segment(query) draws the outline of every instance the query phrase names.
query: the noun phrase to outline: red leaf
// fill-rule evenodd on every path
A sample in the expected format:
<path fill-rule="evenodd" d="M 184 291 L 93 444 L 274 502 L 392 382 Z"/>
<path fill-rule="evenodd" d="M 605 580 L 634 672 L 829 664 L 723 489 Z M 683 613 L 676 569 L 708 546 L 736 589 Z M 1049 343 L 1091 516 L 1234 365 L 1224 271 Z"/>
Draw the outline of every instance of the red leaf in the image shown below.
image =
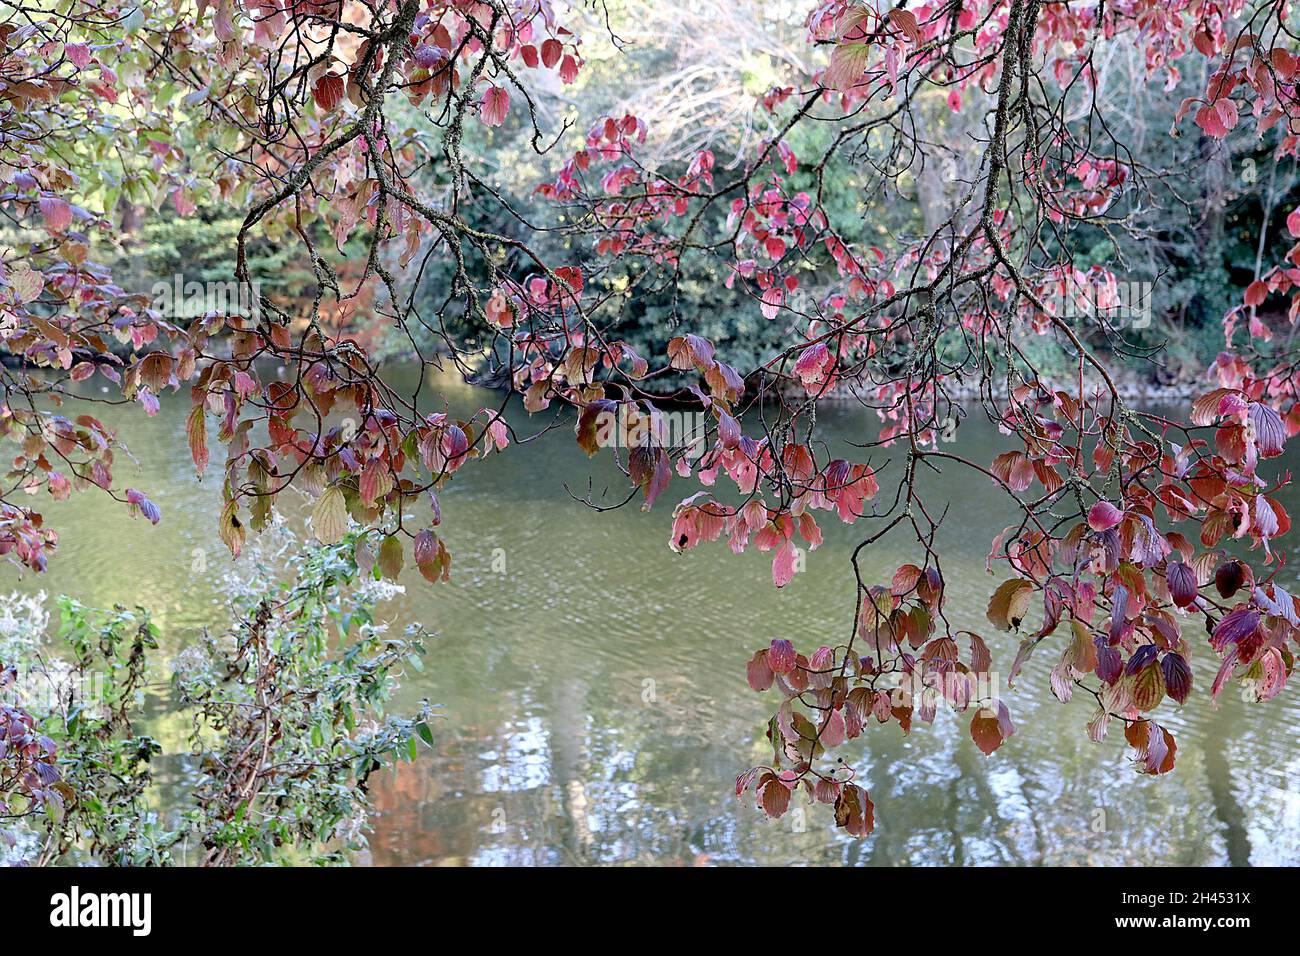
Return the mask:
<path fill-rule="evenodd" d="M 557 40 L 553 38 L 549 38 L 542 43 L 541 50 L 541 59 L 545 67 L 552 68 L 558 63 L 562 54 L 562 44 Z"/>
<path fill-rule="evenodd" d="M 888 11 L 889 18 L 900 31 L 915 45 L 921 45 L 922 37 L 915 14 L 904 9 L 894 8 Z"/>
<path fill-rule="evenodd" d="M 790 790 L 784 783 L 774 776 L 770 776 L 766 782 L 759 787 L 759 800 L 764 811 L 770 818 L 778 818 L 784 814 L 788 808 L 790 801 Z"/>
<path fill-rule="evenodd" d="M 1005 705 L 999 701 L 996 705 L 998 709 L 995 715 L 988 706 L 978 709 L 971 721 L 970 730 L 972 738 L 983 754 L 988 757 L 1003 744 L 1006 739 L 1015 732 Z"/>
<path fill-rule="evenodd" d="M 912 564 L 906 564 L 898 568 L 893 577 L 890 590 L 893 595 L 903 597 L 912 593 L 916 588 L 921 576 L 921 569 Z"/>
<path fill-rule="evenodd" d="M 768 662 L 768 651 L 764 649 L 758 651 L 746 665 L 746 674 L 748 683 L 753 690 L 760 692 L 767 690 L 772 686 L 774 679 L 774 673 Z"/>
<path fill-rule="evenodd" d="M 874 806 L 866 791 L 854 784 L 848 783 L 843 786 L 835 803 L 835 816 L 837 826 L 844 828 L 850 835 L 866 837 L 874 830 Z"/>
<path fill-rule="evenodd" d="M 990 471 L 1014 492 L 1022 492 L 1028 489 L 1034 477 L 1033 464 L 1025 454 L 1017 451 L 999 454 L 991 464 Z"/>
<path fill-rule="evenodd" d="M 91 61 L 91 53 L 89 48 L 86 44 L 78 43 L 70 43 L 65 46 L 65 53 L 69 58 L 79 69 L 83 69 L 89 65 Z"/>
<path fill-rule="evenodd" d="M 317 107 L 326 112 L 331 112 L 338 108 L 342 100 L 345 89 L 345 82 L 343 77 L 332 74 L 325 74 L 320 77 L 313 86 L 312 95 Z"/>
<path fill-rule="evenodd" d="M 1149 721 L 1139 726 L 1146 726 L 1145 740 L 1140 740 L 1134 744 L 1143 763 L 1140 772 L 1153 775 L 1167 773 L 1173 769 L 1177 747 L 1173 735 L 1154 721 Z"/>
<path fill-rule="evenodd" d="M 433 531 L 425 529 L 415 535 L 413 552 L 417 567 L 422 576 L 432 583 L 449 580 L 451 557 L 441 541 Z"/>
<path fill-rule="evenodd" d="M 1214 138 L 1221 138 L 1227 135 L 1228 129 L 1219 110 L 1214 105 L 1207 105 L 1198 110 L 1195 116 L 1195 122 L 1206 134 Z"/>
<path fill-rule="evenodd" d="M 1099 501 L 1090 508 L 1087 519 L 1090 527 L 1094 531 L 1103 532 L 1115 527 L 1123 519 L 1123 511 L 1106 501 Z"/>

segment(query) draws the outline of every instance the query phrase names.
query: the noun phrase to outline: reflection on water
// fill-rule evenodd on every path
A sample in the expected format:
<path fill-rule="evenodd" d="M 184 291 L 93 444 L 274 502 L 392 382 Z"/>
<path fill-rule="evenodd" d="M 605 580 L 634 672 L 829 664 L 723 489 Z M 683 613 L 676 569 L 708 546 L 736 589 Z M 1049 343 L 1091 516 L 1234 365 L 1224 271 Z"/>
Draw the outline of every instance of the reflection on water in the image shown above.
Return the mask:
<path fill-rule="evenodd" d="M 743 665 L 754 649 L 781 635 L 808 647 L 842 638 L 853 616 L 848 554 L 861 532 L 825 521 L 826 543 L 785 591 L 772 589 L 768 557 L 753 552 L 736 558 L 721 544 L 674 556 L 667 547 L 673 493 L 649 515 L 632 507 L 598 514 L 575 502 L 565 488 L 621 491 L 620 479 L 604 456 L 588 462 L 563 428 L 532 445 L 466 468 L 442 497 L 445 536 L 454 555 L 452 583 L 432 586 L 411 574 L 406 594 L 381 609 L 397 625 L 418 619 L 437 634 L 426 673 L 409 676 L 402 702 L 426 697 L 443 705 L 433 753 L 375 781 L 377 812 L 369 860 L 377 864 L 696 864 L 716 862 L 967 865 L 1104 863 L 1269 864 L 1300 862 L 1300 765 L 1291 742 L 1300 722 L 1300 700 L 1294 691 L 1267 705 L 1246 706 L 1233 696 L 1213 712 L 1200 692 L 1167 722 L 1179 739 L 1177 771 L 1165 779 L 1134 774 L 1119 732 L 1099 746 L 1085 739 L 1086 703 L 1057 704 L 1047 688 L 1052 652 L 1041 649 L 1008 698 L 1019 732 L 986 761 L 967 738 L 966 722 L 948 714 L 904 737 L 895 724 L 874 728 L 853 744 L 870 752 L 858 760 L 877 806 L 878 831 L 864 842 L 840 837 L 822 806 L 772 822 L 732 796 L 733 775 L 767 753 L 762 725 L 776 698 L 748 691 Z M 143 464 L 118 463 L 119 482 L 146 490 L 165 514 L 156 529 L 87 494 L 47 509 L 65 542 L 43 579 L 0 569 L 0 587 L 69 593 L 90 604 L 147 604 L 177 644 L 197 627 L 219 623 L 220 582 L 231 561 L 215 536 L 220 471 L 196 484 L 184 443 L 185 403 L 174 399 L 154 419 L 109 413 Z M 990 632 L 983 610 L 996 580 L 984 573 L 983 555 L 1008 516 L 992 485 L 956 471 L 933 479 L 930 495 L 952 502 L 942 539 L 953 625 L 985 633 L 1003 671 L 1014 653 L 1013 640 Z M 862 441 L 877 425 L 862 409 L 820 410 L 819 426 L 830 443 Z M 917 557 L 898 537 L 869 549 L 863 571 L 887 582 L 894 566 Z M 959 443 L 987 457 L 998 435 L 976 415 L 961 427 Z M 470 411 L 496 396 L 459 385 L 451 391 L 458 410 Z M 1198 689 L 1208 686 L 1213 669 L 1207 650 L 1196 663 Z"/>

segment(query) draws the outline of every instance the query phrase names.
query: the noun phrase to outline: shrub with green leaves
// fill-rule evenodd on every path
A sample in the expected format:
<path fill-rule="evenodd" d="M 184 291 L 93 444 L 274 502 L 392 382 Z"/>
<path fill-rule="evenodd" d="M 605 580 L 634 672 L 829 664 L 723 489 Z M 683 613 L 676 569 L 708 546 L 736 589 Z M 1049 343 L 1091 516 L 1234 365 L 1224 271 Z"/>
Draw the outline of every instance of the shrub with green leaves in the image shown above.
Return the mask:
<path fill-rule="evenodd" d="M 261 562 L 252 577 L 233 589 L 231 628 L 204 632 L 170 662 L 170 681 L 160 680 L 159 643 L 166 640 L 144 609 L 93 610 L 66 598 L 59 600 L 61 623 L 54 655 L 33 652 L 18 668 L 43 690 L 23 702 L 32 713 L 32 736 L 59 777 L 48 781 L 38 802 L 20 791 L 31 776 L 0 776 L 0 804 L 25 811 L 15 822 L 28 839 L 9 841 L 30 851 L 18 861 L 42 864 L 92 862 L 120 865 L 318 863 L 346 863 L 349 852 L 364 848 L 370 775 L 396 760 L 416 760 L 419 740 L 432 742 L 429 705 L 410 718 L 387 715 L 384 708 L 405 667 L 421 668 L 424 651 L 418 631 L 392 638 L 374 618 L 374 603 L 385 595 L 384 587 L 359 580 L 351 537 L 337 545 L 294 552 L 283 575 Z M 167 692 L 188 722 L 187 749 L 172 756 L 148 733 L 150 695 Z M 186 781 L 184 803 L 165 810 L 153 768 L 163 756 L 179 757 Z M 46 814 L 26 813 L 36 803 Z"/>

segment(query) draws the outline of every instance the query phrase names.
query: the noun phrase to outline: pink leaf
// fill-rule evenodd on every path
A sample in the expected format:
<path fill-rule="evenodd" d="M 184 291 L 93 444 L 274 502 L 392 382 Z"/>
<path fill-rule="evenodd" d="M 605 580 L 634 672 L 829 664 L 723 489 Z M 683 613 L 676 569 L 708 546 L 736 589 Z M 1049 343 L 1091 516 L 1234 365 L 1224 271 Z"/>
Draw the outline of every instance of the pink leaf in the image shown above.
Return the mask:
<path fill-rule="evenodd" d="M 794 368 L 794 372 L 800 379 L 805 388 L 821 386 L 825 381 L 827 368 L 834 363 L 825 342 L 818 342 L 806 348 L 801 354 Z"/>
<path fill-rule="evenodd" d="M 1222 138 L 1227 135 L 1228 129 L 1224 122 L 1223 116 L 1215 106 L 1208 105 L 1198 110 L 1195 116 L 1195 122 L 1206 134 L 1214 138 Z"/>
<path fill-rule="evenodd" d="M 508 92 L 503 88 L 496 86 L 490 86 L 485 92 L 481 101 L 479 114 L 482 122 L 486 125 L 492 127 L 500 126 L 504 122 L 509 110 L 509 99 Z"/>
<path fill-rule="evenodd" d="M 194 213 L 197 207 L 188 189 L 175 189 L 171 195 L 172 200 L 178 214 L 183 217 L 189 216 Z"/>
<path fill-rule="evenodd" d="M 820 740 L 823 746 L 829 749 L 841 745 L 846 739 L 846 726 L 842 710 L 832 710 L 827 718 L 821 732 Z"/>
<path fill-rule="evenodd" d="M 65 201 L 57 197 L 42 197 L 39 202 L 40 211 L 47 229 L 53 233 L 61 233 L 67 230 L 71 224 L 72 216 L 71 206 Z"/>
<path fill-rule="evenodd" d="M 772 671 L 777 674 L 787 674 L 795 669 L 797 654 L 791 641 L 783 639 L 774 639 L 767 651 L 767 662 Z"/>
<path fill-rule="evenodd" d="M 1281 455 L 1287 435 L 1286 427 L 1277 411 L 1270 406 L 1257 402 L 1251 402 L 1248 406 L 1248 417 L 1254 428 L 1256 444 L 1261 457 L 1269 458 Z"/>
<path fill-rule="evenodd" d="M 1104 532 L 1116 526 L 1122 520 L 1123 514 L 1118 508 L 1106 501 L 1099 501 L 1089 509 L 1088 520 L 1089 527 L 1098 532 Z"/>
<path fill-rule="evenodd" d="M 158 524 L 161 518 L 160 510 L 145 494 L 137 490 L 128 488 L 126 492 L 126 497 L 129 504 L 133 506 L 153 524 Z"/>
<path fill-rule="evenodd" d="M 777 550 L 774 557 L 772 567 L 773 581 L 778 588 L 783 587 L 791 581 L 795 572 L 796 548 L 792 541 L 787 539 Z"/>
<path fill-rule="evenodd" d="M 91 54 L 88 46 L 80 43 L 74 43 L 65 45 L 65 52 L 68 57 L 79 69 L 83 69 L 89 65 L 91 61 Z"/>

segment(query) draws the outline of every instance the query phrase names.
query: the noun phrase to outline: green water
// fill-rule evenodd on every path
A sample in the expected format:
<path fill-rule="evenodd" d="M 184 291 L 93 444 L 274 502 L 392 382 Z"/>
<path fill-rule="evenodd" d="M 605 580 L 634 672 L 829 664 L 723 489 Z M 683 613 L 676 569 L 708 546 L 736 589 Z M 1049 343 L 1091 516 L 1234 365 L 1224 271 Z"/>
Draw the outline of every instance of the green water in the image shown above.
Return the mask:
<path fill-rule="evenodd" d="M 454 556 L 452 583 L 429 585 L 413 573 L 380 613 L 398 629 L 416 619 L 436 633 L 425 674 L 408 676 L 401 702 L 427 697 L 443 706 L 433 751 L 374 782 L 377 807 L 368 861 L 376 864 L 837 863 L 884 865 L 1063 864 L 1267 864 L 1300 862 L 1300 765 L 1293 742 L 1300 718 L 1295 689 L 1266 705 L 1245 705 L 1231 693 L 1217 712 L 1204 695 L 1214 669 L 1207 651 L 1196 660 L 1196 692 L 1184 710 L 1161 710 L 1179 742 L 1177 770 L 1164 779 L 1136 775 L 1119 732 L 1100 745 L 1086 740 L 1087 701 L 1060 704 L 1049 694 L 1047 672 L 1060 650 L 1044 646 L 1006 697 L 1019 731 L 990 759 L 969 741 L 966 717 L 941 712 L 933 725 L 872 727 L 846 749 L 858 759 L 877 809 L 877 834 L 863 841 L 841 837 L 821 805 L 771 823 L 731 791 L 736 772 L 764 759 L 763 724 L 777 699 L 748 690 L 743 663 L 774 637 L 791 637 L 804 650 L 843 639 L 853 611 L 848 553 L 865 531 L 820 518 L 827 540 L 785 591 L 772 588 L 769 555 L 733 556 L 722 541 L 681 556 L 667 548 L 673 503 L 697 488 L 677 480 L 656 510 L 591 511 L 569 494 L 624 494 L 621 478 L 604 457 L 589 461 L 563 427 L 529 445 L 466 467 L 442 496 L 443 533 Z M 222 627 L 223 580 L 232 562 L 216 537 L 221 450 L 206 481 L 196 483 L 183 438 L 188 399 L 182 394 L 149 420 L 136 409 L 103 411 L 141 462 L 118 461 L 117 482 L 145 490 L 162 509 L 164 521 L 155 528 L 87 492 L 45 511 L 64 539 L 45 576 L 0 566 L 0 591 L 45 589 L 100 606 L 117 602 L 150 606 L 176 648 L 203 625 Z M 1015 648 L 983 618 L 988 595 L 999 581 L 983 571 L 989 543 L 1011 517 L 988 481 L 955 471 L 930 480 L 928 499 L 952 504 L 941 535 L 952 624 L 984 633 L 1004 674 Z M 831 446 L 868 439 L 879 428 L 874 415 L 860 408 L 820 409 L 818 426 Z M 887 582 L 896 565 L 919 557 L 899 536 L 868 549 L 863 574 Z M 996 432 L 975 415 L 958 432 L 957 450 L 989 459 L 1003 444 Z M 456 411 L 497 402 L 495 394 L 441 381 Z M 163 745 L 180 748 L 185 728 L 179 717 L 159 715 Z M 187 785 L 178 764 L 162 763 L 163 792 L 176 796 Z M 1287 568 L 1280 579 L 1292 590 L 1297 572 Z"/>

